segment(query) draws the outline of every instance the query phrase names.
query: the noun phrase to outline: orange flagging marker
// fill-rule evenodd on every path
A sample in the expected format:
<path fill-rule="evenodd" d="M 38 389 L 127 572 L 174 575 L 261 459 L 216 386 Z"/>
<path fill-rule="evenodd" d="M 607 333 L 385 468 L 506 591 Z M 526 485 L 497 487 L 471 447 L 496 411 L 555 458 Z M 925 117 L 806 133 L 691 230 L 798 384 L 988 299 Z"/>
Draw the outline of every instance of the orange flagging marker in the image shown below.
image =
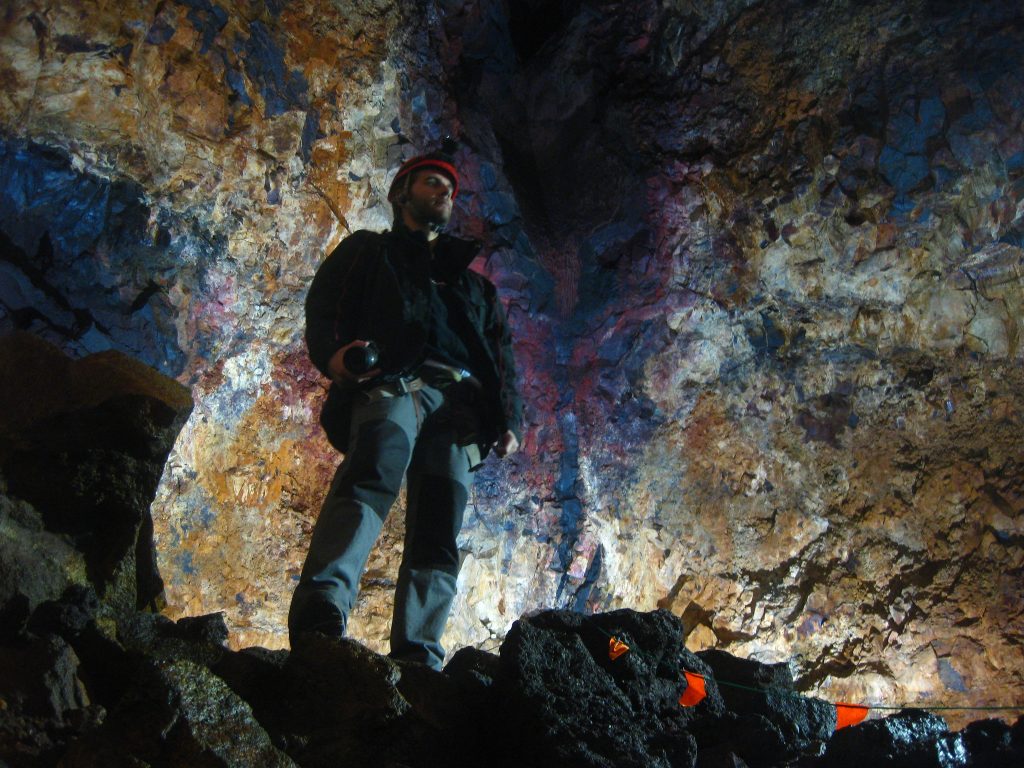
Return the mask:
<path fill-rule="evenodd" d="M 865 706 L 845 703 L 836 703 L 835 706 L 837 714 L 837 722 L 835 730 L 858 724 L 864 720 L 869 712 L 869 708 Z"/>
<path fill-rule="evenodd" d="M 609 651 L 608 651 L 610 660 L 614 661 L 630 650 L 628 645 L 614 637 L 611 637 L 609 641 Z"/>
<path fill-rule="evenodd" d="M 687 687 L 679 699 L 680 706 L 687 707 L 695 706 L 706 697 L 705 679 L 696 673 L 684 672 L 687 683 Z"/>

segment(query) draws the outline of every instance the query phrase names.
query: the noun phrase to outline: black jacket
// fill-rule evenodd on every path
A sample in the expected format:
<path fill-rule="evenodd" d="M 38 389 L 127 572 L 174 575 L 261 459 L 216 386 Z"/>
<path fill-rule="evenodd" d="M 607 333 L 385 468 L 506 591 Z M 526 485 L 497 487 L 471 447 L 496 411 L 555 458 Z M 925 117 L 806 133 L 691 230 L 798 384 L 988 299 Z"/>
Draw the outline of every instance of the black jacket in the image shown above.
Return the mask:
<path fill-rule="evenodd" d="M 342 241 L 319 267 L 306 298 L 306 341 L 312 363 L 327 377 L 329 360 L 338 349 L 357 339 L 372 341 L 378 346 L 383 381 L 410 374 L 424 361 L 429 328 L 429 294 L 431 277 L 447 282 L 460 299 L 468 324 L 478 336 L 467 345 L 475 354 L 470 370 L 484 385 L 482 452 L 508 429 L 521 440 L 522 403 L 517 391 L 511 341 L 503 311 L 492 282 L 467 268 L 479 250 L 479 244 L 442 234 L 434 244 L 432 275 L 431 254 L 425 236 L 399 226 L 385 234 L 359 230 Z M 351 397 L 357 388 L 332 384 L 320 418 L 331 444 L 343 452 L 347 449 Z"/>

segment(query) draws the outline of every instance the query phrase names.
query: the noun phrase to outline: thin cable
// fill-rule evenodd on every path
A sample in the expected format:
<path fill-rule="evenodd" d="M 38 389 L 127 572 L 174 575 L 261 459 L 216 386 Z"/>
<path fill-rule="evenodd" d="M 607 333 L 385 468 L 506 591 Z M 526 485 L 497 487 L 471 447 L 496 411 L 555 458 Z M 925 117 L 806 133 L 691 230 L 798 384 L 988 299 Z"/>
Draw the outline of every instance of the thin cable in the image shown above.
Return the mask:
<path fill-rule="evenodd" d="M 1024 706 L 961 706 L 914 704 L 904 704 L 899 706 L 867 704 L 855 704 L 851 702 L 843 702 L 851 705 L 871 709 L 895 711 L 906 709 L 919 709 L 933 711 L 1019 711 L 1024 712 Z M 797 692 L 779 689 L 758 688 L 716 679 L 715 682 L 720 686 L 724 686 L 762 694 L 774 693 L 804 698 L 804 695 Z"/>
<path fill-rule="evenodd" d="M 998 706 L 964 706 L 913 704 L 892 705 L 858 704 L 851 702 L 843 702 L 844 705 L 859 707 L 871 710 L 900 711 L 907 709 L 917 709 L 931 711 L 959 711 L 1024 712 L 1024 705 Z M 718 686 L 724 686 L 747 691 L 764 695 L 774 693 L 802 698 L 808 698 L 800 693 L 779 688 L 772 689 L 748 686 L 712 678 Z M 611 640 L 616 639 L 616 636 L 591 623 L 591 627 Z"/>

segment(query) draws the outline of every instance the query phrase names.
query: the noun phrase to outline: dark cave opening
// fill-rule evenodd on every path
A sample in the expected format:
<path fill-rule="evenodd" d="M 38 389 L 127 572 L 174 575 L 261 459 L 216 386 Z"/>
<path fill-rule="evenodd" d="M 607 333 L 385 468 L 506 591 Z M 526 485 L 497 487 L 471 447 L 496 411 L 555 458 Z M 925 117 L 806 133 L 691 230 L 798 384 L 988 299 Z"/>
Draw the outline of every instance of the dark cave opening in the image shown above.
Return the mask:
<path fill-rule="evenodd" d="M 576 16 L 584 2 L 580 0 L 511 0 L 508 5 L 508 21 L 511 40 L 520 62 L 525 63 L 531 59 L 546 45 L 553 39 L 560 35 Z"/>

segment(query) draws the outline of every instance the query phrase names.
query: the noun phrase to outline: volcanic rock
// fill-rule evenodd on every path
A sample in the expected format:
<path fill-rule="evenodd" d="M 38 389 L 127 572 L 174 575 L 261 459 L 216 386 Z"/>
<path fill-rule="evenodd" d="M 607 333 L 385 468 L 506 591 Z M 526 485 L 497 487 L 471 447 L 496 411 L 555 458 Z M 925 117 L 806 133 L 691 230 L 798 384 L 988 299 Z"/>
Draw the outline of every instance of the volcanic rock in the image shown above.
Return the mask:
<path fill-rule="evenodd" d="M 73 542 L 84 556 L 85 575 L 105 601 L 121 611 L 130 611 L 161 598 L 163 584 L 157 571 L 149 507 L 168 453 L 191 407 L 191 400 L 182 387 L 139 363 L 112 351 L 73 361 L 66 359 L 58 350 L 30 335 L 22 333 L 0 338 L 0 357 L 4 368 L 0 387 L 11 406 L 0 420 L 0 463 L 9 496 L 20 500 L 4 502 L 11 509 L 28 502 L 36 509 L 46 530 L 36 538 L 59 535 Z M 7 560 L 8 569 L 18 564 L 17 581 L 29 585 L 41 578 L 33 575 L 38 568 L 51 579 L 58 573 L 44 557 L 35 561 L 15 555 Z M 60 546 L 48 547 L 48 558 L 61 557 Z M 45 597 L 56 598 L 64 590 L 50 589 Z M 29 599 L 30 609 L 40 602 L 38 595 Z"/>

